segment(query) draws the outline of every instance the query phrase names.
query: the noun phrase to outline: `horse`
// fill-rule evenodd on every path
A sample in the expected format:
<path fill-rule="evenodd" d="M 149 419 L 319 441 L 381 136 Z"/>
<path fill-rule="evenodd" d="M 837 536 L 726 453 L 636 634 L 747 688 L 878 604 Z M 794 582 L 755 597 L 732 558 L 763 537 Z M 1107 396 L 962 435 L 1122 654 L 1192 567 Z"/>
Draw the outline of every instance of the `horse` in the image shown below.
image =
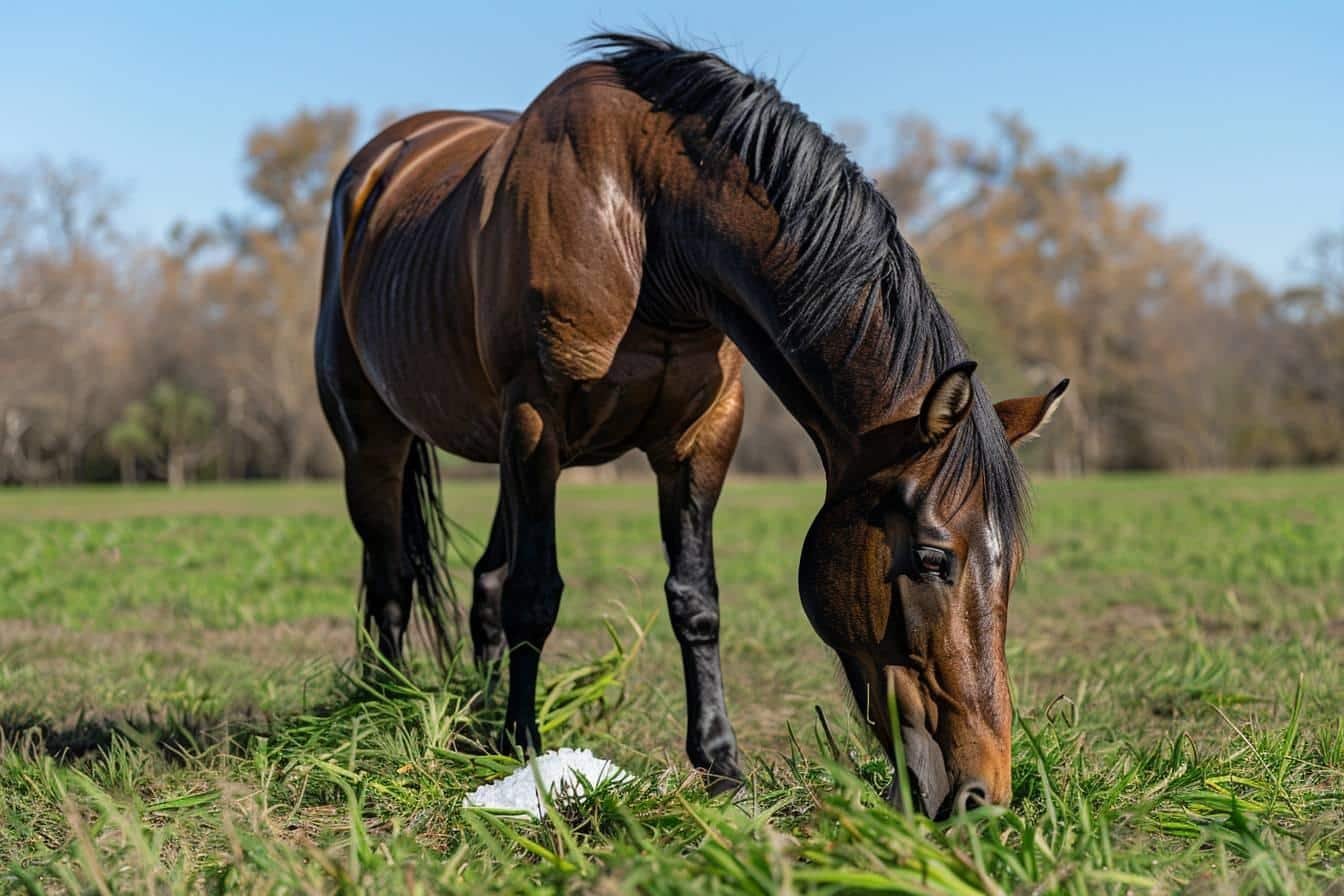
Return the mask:
<path fill-rule="evenodd" d="M 1023 558 L 1027 486 L 1013 446 L 1036 434 L 1055 410 L 1068 380 L 1044 394 L 992 404 L 950 316 L 939 304 L 891 207 L 838 143 L 782 97 L 774 82 L 739 70 L 718 56 L 650 35 L 601 33 L 582 42 L 590 54 L 552 81 L 522 113 L 430 111 L 391 124 L 354 155 L 334 187 L 314 345 L 321 406 L 343 453 L 348 512 L 363 545 L 363 623 L 384 660 L 399 664 L 412 614 L 424 613 L 438 651 L 451 650 L 451 602 L 438 564 L 444 533 L 434 450 L 499 465 L 499 497 L 484 554 L 474 568 L 468 620 L 474 660 L 486 669 L 507 662 L 507 700 L 501 750 L 539 751 L 535 696 L 541 651 L 554 626 L 564 587 L 556 555 L 556 488 L 561 470 L 643 450 L 656 478 L 660 529 L 667 556 L 666 604 L 683 662 L 687 708 L 686 752 L 712 793 L 739 788 L 744 774 L 722 687 L 712 520 L 743 420 L 742 365 L 749 361 L 811 438 L 825 468 L 826 497 L 802 545 L 797 582 L 805 614 L 842 668 L 860 712 L 894 765 L 904 761 L 916 808 L 933 817 L 1011 798 L 1011 710 L 1004 651 L 1008 597 Z"/>

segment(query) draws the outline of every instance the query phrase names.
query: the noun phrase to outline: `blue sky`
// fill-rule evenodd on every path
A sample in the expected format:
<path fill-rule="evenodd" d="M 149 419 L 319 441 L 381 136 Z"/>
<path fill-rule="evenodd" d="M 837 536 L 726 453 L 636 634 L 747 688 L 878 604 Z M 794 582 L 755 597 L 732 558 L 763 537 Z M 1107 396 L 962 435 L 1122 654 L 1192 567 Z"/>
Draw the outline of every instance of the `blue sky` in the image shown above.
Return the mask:
<path fill-rule="evenodd" d="M 780 78 L 785 93 L 829 129 L 846 120 L 866 120 L 874 136 L 860 160 L 873 163 L 892 115 L 925 114 L 947 132 L 986 136 L 994 111 L 1020 111 L 1048 148 L 1065 144 L 1130 161 L 1127 194 L 1158 205 L 1169 232 L 1195 232 L 1279 285 L 1291 280 L 1293 260 L 1314 232 L 1344 223 L 1344 3 L 925 3 L 765 2 L 533 3 L 388 2 L 264 3 L 248 2 L 8 4 L 0 36 L 0 165 L 20 164 L 37 156 L 92 158 L 127 192 L 126 222 L 142 236 L 159 237 L 176 218 L 209 221 L 221 210 L 246 210 L 241 181 L 243 136 L 255 123 L 280 121 L 299 107 L 351 102 L 370 118 L 386 109 L 521 107 L 574 58 L 570 42 L 600 24 L 612 28 L 652 26 L 714 42 L 734 61 Z"/>

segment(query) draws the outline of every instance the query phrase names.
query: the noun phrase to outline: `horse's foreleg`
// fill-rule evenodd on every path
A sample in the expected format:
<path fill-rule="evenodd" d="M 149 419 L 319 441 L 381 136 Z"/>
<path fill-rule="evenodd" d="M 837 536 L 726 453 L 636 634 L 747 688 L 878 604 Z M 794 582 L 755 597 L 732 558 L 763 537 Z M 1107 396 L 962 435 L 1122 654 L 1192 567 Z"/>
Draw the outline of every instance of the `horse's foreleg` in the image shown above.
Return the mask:
<path fill-rule="evenodd" d="M 563 586 L 556 560 L 555 527 L 555 494 L 560 468 L 557 430 L 549 407 L 524 399 L 511 402 L 505 413 L 501 435 L 501 499 L 507 504 L 508 558 L 501 599 L 502 621 L 509 651 L 509 688 L 505 726 L 500 745 L 505 750 L 541 751 L 541 743 L 535 712 L 535 695 L 541 651 L 557 617 Z"/>
<path fill-rule="evenodd" d="M 503 657 L 505 637 L 502 621 L 502 592 L 507 573 L 507 516 L 504 495 L 500 495 L 485 551 L 473 570 L 473 596 L 470 614 L 470 624 L 475 662 L 479 668 L 487 669 Z"/>
<path fill-rule="evenodd" d="M 678 460 L 651 455 L 658 478 L 660 528 L 670 564 L 665 589 L 670 619 L 682 653 L 688 715 L 686 747 L 693 765 L 707 774 L 710 792 L 733 790 L 742 780 L 735 736 L 726 711 L 719 648 L 719 604 L 712 543 L 712 517 L 741 427 L 741 402 L 731 398 L 716 407 L 698 431 L 690 455 Z"/>

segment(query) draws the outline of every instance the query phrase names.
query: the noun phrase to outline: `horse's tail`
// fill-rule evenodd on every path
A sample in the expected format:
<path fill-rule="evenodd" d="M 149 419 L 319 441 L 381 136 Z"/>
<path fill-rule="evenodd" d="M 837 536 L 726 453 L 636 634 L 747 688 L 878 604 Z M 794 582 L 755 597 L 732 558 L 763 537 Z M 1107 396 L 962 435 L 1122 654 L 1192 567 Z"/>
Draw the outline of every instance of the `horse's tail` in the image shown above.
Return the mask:
<path fill-rule="evenodd" d="M 452 545 L 451 525 L 441 506 L 439 467 L 433 447 L 417 436 L 412 441 L 403 476 L 402 511 L 402 546 L 408 569 L 413 581 L 413 616 L 419 615 L 431 651 L 441 666 L 446 667 L 454 654 L 461 633 L 461 613 L 454 585 L 446 569 L 445 553 Z"/>

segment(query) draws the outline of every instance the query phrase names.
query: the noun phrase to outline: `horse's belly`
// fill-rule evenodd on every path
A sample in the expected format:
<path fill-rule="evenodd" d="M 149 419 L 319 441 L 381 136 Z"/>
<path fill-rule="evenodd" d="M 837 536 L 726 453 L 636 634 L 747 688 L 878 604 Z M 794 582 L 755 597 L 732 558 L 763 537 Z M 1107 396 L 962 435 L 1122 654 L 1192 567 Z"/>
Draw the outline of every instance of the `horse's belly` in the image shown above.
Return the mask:
<path fill-rule="evenodd" d="M 566 403 L 566 464 L 571 465 L 601 463 L 634 448 L 651 450 L 675 444 L 713 405 L 740 373 L 741 358 L 734 346 L 720 332 L 707 330 L 692 334 L 671 334 L 654 332 L 629 340 L 617 353 L 606 375 L 600 380 L 579 384 Z"/>
<path fill-rule="evenodd" d="M 447 300 L 431 303 L 420 297 L 410 302 L 364 302 L 356 321 L 355 342 L 367 378 L 389 409 L 412 431 L 444 450 L 473 461 L 490 462 L 497 460 L 499 440 L 498 400 L 489 379 L 479 362 L 468 303 Z"/>

